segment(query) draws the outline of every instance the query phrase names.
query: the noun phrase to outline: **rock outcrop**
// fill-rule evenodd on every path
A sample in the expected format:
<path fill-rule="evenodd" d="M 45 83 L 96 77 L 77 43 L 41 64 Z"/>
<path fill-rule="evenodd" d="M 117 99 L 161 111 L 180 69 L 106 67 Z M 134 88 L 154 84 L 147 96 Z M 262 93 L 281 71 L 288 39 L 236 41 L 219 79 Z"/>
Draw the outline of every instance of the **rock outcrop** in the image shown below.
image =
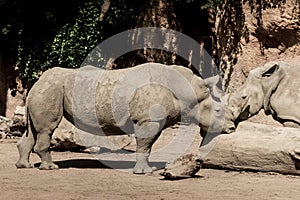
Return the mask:
<path fill-rule="evenodd" d="M 12 118 L 12 119 L 1 116 L 0 117 L 0 139 L 2 139 L 18 137 L 22 136 L 22 135 L 25 131 L 25 112 L 24 107 L 20 106 L 17 106 Z"/>
<path fill-rule="evenodd" d="M 254 171 L 271 172 L 276 172 L 284 174 L 295 174 L 300 175 L 300 129 L 293 128 L 279 127 L 272 126 L 247 122 L 242 122 L 238 127 L 235 133 L 220 135 L 214 138 L 216 144 L 211 148 L 206 156 L 202 158 L 204 167 L 213 168 Z M 208 151 L 200 147 L 200 156 L 203 151 Z"/>
<path fill-rule="evenodd" d="M 246 122 L 242 122 L 238 127 L 235 133 L 229 134 L 218 134 L 206 145 L 200 147 L 200 151 L 195 150 L 194 152 L 184 155 L 171 163 L 167 163 L 166 168 L 160 174 L 167 179 L 176 179 L 192 177 L 199 171 L 201 167 L 208 168 L 227 169 L 231 170 L 265 172 L 275 172 L 285 174 L 300 175 L 300 129 L 282 127 Z"/>

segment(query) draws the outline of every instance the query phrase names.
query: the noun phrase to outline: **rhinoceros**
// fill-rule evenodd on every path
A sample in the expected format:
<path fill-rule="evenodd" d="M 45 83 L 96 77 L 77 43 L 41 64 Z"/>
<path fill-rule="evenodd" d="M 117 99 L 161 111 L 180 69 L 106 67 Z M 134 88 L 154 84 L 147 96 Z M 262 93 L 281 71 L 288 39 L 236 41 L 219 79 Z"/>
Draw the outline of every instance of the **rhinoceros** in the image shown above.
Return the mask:
<path fill-rule="evenodd" d="M 256 68 L 250 71 L 245 83 L 235 92 L 229 94 L 228 109 L 232 112 L 230 117 L 237 125 L 239 122 L 247 119 L 258 113 L 262 108 L 268 116 L 270 113 L 274 119 L 281 123 L 286 127 L 300 127 L 300 65 L 292 66 L 285 62 L 279 61 L 273 61 L 265 64 L 264 66 Z"/>
<path fill-rule="evenodd" d="M 170 66 L 157 63 L 147 63 L 132 68 L 116 70 L 105 70 L 91 66 L 87 66 L 76 69 L 68 69 L 55 67 L 46 71 L 42 75 L 29 91 L 26 102 L 27 122 L 27 131 L 17 144 L 20 158 L 16 164 L 16 168 L 30 168 L 29 156 L 32 150 L 38 154 L 41 159 L 40 169 L 57 169 L 57 165 L 53 163 L 49 149 L 52 133 L 64 117 L 78 128 L 94 134 L 112 135 L 125 134 L 135 134 L 137 144 L 136 151 L 136 164 L 133 170 L 134 173 L 150 173 L 154 170 L 149 166 L 148 159 L 153 144 L 159 136 L 162 130 L 184 119 L 191 122 L 197 122 L 203 130 L 231 132 L 233 126 L 232 122 L 224 125 L 224 111 L 221 101 L 215 101 L 209 91 L 207 82 L 192 73 L 190 69 L 180 66 Z"/>

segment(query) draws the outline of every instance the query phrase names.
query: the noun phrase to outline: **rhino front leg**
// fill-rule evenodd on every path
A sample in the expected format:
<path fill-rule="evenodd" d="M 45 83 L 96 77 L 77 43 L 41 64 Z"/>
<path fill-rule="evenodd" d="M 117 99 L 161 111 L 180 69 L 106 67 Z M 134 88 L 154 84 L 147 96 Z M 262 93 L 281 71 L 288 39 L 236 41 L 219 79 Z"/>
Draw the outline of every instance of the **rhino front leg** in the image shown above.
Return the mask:
<path fill-rule="evenodd" d="M 149 157 L 151 150 L 151 148 L 153 144 L 159 136 L 161 132 L 160 129 L 160 123 L 158 122 L 147 122 L 136 128 L 136 139 L 137 143 L 136 156 L 136 164 L 133 170 L 133 173 L 138 174 L 152 173 L 153 169 L 149 166 Z"/>
<path fill-rule="evenodd" d="M 59 168 L 58 165 L 57 165 L 53 163 L 49 148 L 50 148 L 50 144 L 52 132 L 52 130 L 50 134 L 47 130 L 47 132 L 39 133 L 37 136 L 37 140 L 36 144 L 34 148 L 34 151 L 38 154 L 41 159 L 41 164 L 39 168 L 40 169 L 49 170 L 53 169 L 57 169 Z"/>

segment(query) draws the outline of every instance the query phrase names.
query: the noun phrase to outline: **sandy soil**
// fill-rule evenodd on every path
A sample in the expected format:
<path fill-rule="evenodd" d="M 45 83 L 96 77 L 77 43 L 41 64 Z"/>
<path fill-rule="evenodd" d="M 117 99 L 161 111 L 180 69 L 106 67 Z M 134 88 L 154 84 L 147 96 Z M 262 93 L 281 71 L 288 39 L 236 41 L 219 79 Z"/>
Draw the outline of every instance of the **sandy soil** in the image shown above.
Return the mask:
<path fill-rule="evenodd" d="M 275 174 L 224 171 L 220 170 L 202 169 L 198 173 L 196 178 L 185 179 L 173 181 L 165 180 L 160 176 L 158 171 L 150 175 L 135 175 L 128 173 L 134 162 L 116 161 L 116 155 L 109 152 L 103 153 L 105 158 L 112 157 L 115 164 L 120 164 L 119 170 L 106 167 L 93 155 L 84 153 L 64 152 L 53 152 L 53 158 L 62 169 L 50 171 L 43 171 L 35 168 L 31 169 L 16 169 L 14 165 L 18 158 L 15 140 L 4 140 L 0 145 L 0 199 L 52 199 L 70 199 L 74 200 L 81 199 L 122 199 L 126 200 L 133 199 L 214 199 L 229 199 L 233 200 L 242 199 L 298 199 L 300 196 L 300 177 Z M 38 165 L 39 159 L 34 153 L 31 157 L 31 161 Z"/>

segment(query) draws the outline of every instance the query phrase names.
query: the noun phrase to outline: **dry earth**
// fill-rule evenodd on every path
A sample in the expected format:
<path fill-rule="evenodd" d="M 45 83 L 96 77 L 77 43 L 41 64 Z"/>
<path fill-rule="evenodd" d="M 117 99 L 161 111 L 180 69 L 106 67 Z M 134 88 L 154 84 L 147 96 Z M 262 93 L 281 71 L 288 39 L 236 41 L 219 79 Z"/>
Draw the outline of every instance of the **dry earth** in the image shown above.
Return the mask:
<path fill-rule="evenodd" d="M 35 168 L 31 169 L 16 169 L 14 165 L 18 157 L 15 140 L 4 140 L 0 145 L 0 199 L 32 199 L 74 199 L 122 199 L 126 200 L 133 199 L 219 199 L 229 199 L 233 200 L 248 199 L 271 199 L 275 200 L 292 199 L 299 199 L 300 193 L 300 177 L 283 175 L 272 173 L 262 173 L 240 172 L 206 169 L 201 169 L 196 178 L 185 179 L 173 181 L 165 180 L 160 176 L 158 171 L 150 175 L 134 175 L 128 172 L 134 163 L 129 158 L 129 162 L 122 161 L 116 162 L 120 154 L 114 154 L 107 152 L 102 154 L 103 158 L 111 158 L 113 163 L 118 164 L 120 170 L 107 168 L 93 155 L 84 153 L 58 152 L 53 152 L 53 159 L 60 165 L 61 169 L 50 171 L 43 171 Z M 34 153 L 31 157 L 31 161 L 37 165 L 39 163 L 39 159 Z"/>

